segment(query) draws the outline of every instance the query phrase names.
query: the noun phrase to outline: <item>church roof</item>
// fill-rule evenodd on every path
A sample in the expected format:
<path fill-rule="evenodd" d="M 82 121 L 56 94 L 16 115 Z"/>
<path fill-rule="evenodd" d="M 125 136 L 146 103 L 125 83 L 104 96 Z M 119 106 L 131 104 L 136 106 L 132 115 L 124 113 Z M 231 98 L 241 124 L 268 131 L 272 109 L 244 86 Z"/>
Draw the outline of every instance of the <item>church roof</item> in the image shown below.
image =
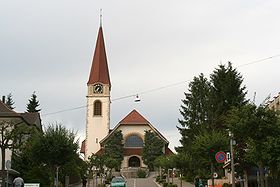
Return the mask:
<path fill-rule="evenodd" d="M 105 46 L 104 40 L 102 27 L 100 25 L 99 29 L 94 55 L 93 57 L 91 69 L 88 82 L 87 84 L 93 84 L 99 82 L 105 84 L 109 84 L 109 86 L 111 86 L 109 72 L 107 61 Z"/>
<path fill-rule="evenodd" d="M 121 124 L 149 124 L 149 122 L 138 112 L 135 109 L 129 113 L 126 117 L 119 122 Z"/>
<path fill-rule="evenodd" d="M 115 126 L 107 136 L 100 141 L 101 146 L 120 126 L 139 125 L 146 125 L 150 127 L 160 138 L 166 142 L 166 144 L 169 144 L 168 140 L 151 124 L 137 111 L 134 109 L 133 111 L 128 114 L 124 119 L 119 122 L 117 126 Z"/>

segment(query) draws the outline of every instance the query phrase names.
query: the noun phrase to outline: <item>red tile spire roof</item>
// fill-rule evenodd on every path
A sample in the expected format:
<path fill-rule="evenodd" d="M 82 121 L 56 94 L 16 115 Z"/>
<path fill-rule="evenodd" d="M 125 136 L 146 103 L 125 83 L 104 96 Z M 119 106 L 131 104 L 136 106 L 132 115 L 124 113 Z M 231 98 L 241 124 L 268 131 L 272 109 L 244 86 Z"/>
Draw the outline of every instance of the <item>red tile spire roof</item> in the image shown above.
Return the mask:
<path fill-rule="evenodd" d="M 105 46 L 103 34 L 102 26 L 100 26 L 99 29 L 95 50 L 93 58 L 92 65 L 89 77 L 88 84 L 87 82 L 88 85 L 93 84 L 99 82 L 105 84 L 109 84 L 109 86 L 111 86 L 109 72 L 107 61 Z"/>
<path fill-rule="evenodd" d="M 149 122 L 138 112 L 135 109 L 129 113 L 125 118 L 120 121 L 120 124 L 149 124 Z"/>

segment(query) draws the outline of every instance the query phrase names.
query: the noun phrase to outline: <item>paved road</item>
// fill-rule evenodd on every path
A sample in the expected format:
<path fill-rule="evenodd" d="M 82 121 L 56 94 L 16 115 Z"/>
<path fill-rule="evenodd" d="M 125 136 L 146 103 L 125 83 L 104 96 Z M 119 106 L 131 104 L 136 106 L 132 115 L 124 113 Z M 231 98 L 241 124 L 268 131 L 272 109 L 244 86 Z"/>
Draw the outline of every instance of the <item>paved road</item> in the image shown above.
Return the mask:
<path fill-rule="evenodd" d="M 147 178 L 133 178 L 127 179 L 127 187 L 158 187 L 157 184 L 156 184 L 152 181 L 155 180 L 151 177 Z"/>

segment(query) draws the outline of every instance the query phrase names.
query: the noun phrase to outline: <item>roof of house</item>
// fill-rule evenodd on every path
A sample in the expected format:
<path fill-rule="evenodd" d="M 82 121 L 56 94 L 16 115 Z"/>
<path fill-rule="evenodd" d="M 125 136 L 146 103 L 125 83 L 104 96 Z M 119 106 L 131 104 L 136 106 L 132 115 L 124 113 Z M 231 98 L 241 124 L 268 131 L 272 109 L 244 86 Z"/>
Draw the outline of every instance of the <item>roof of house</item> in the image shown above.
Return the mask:
<path fill-rule="evenodd" d="M 13 110 L 12 110 L 8 107 L 0 100 L 0 118 L 17 118 L 24 121 L 26 123 L 30 125 L 36 125 L 36 127 L 40 130 L 42 130 L 40 114 L 38 113 L 18 113 Z"/>
<path fill-rule="evenodd" d="M 42 130 L 42 128 L 40 114 L 36 112 L 32 113 L 28 113 L 27 112 L 23 113 L 19 113 L 24 119 L 27 123 L 32 125 L 36 125 L 36 127 L 40 130 Z"/>
<path fill-rule="evenodd" d="M 96 44 L 95 50 L 92 63 L 91 69 L 88 82 L 87 85 L 97 83 L 109 84 L 110 87 L 111 85 L 108 66 L 106 53 L 104 40 L 102 27 L 100 26 L 97 39 Z"/>
<path fill-rule="evenodd" d="M 20 115 L 14 111 L 12 110 L 5 104 L 0 100 L 0 117 L 20 117 Z"/>

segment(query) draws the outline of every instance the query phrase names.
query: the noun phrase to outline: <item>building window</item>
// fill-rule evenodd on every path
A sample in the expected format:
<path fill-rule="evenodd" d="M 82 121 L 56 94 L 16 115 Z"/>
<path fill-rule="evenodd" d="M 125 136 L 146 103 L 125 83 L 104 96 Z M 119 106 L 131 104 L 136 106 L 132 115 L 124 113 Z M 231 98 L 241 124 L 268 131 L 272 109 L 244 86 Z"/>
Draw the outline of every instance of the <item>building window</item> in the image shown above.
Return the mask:
<path fill-rule="evenodd" d="M 101 101 L 98 100 L 94 102 L 94 115 L 97 116 L 101 116 L 102 114 L 102 105 Z"/>
<path fill-rule="evenodd" d="M 98 143 L 98 138 L 96 138 L 96 143 Z"/>
<path fill-rule="evenodd" d="M 128 137 L 125 142 L 125 147 L 143 147 L 143 141 L 139 136 L 135 135 L 132 135 Z"/>

